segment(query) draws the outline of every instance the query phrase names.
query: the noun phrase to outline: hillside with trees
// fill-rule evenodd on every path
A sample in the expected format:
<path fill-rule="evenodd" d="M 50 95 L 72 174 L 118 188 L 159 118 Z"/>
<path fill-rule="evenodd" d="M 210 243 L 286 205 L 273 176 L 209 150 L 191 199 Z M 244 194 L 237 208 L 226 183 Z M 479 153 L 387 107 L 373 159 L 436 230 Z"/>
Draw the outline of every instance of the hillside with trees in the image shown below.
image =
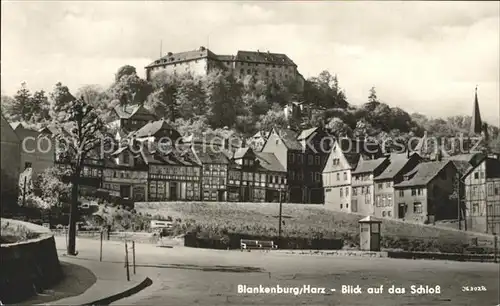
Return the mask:
<path fill-rule="evenodd" d="M 303 92 L 299 92 L 297 84 L 292 82 L 284 83 L 273 81 L 267 83 L 249 76 L 239 79 L 225 71 L 215 71 L 206 76 L 195 76 L 188 73 L 180 75 L 158 74 L 149 82 L 139 77 L 134 67 L 126 65 L 117 70 L 112 83 L 107 89 L 96 85 L 87 85 L 79 88 L 73 96 L 63 84 L 57 83 L 48 95 L 44 90 L 32 93 L 24 82 L 17 93 L 12 97 L 2 95 L 2 112 L 11 121 L 23 121 L 35 126 L 51 120 L 49 112 L 52 104 L 68 103 L 75 97 L 82 98 L 94 108 L 104 122 L 109 122 L 111 111 L 116 105 L 133 104 L 142 104 L 159 116 L 171 122 L 182 134 L 227 128 L 246 139 L 258 131 L 267 130 L 273 127 L 307 128 L 315 126 L 323 126 L 335 136 L 358 137 L 373 137 L 380 140 L 389 138 L 407 139 L 414 136 L 421 137 L 426 131 L 428 136 L 455 137 L 461 134 L 468 135 L 471 116 L 453 116 L 446 118 L 430 118 L 421 114 L 410 114 L 400 108 L 391 106 L 381 102 L 374 87 L 368 90 L 366 104 L 355 106 L 350 104 L 337 76 L 325 71 L 309 79 L 305 83 Z M 283 107 L 294 100 L 304 105 L 307 116 L 300 120 L 285 117 Z M 498 126 L 485 126 L 489 140 L 484 145 L 500 152 L 500 139 Z"/>

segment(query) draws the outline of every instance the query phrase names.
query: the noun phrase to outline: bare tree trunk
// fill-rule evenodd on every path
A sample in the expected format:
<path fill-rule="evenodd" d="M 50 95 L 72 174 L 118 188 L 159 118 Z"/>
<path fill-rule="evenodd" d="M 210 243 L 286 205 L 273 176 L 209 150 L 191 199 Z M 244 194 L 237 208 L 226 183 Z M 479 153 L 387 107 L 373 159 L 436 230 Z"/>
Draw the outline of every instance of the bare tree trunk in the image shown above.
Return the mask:
<path fill-rule="evenodd" d="M 71 203 L 70 206 L 69 229 L 68 237 L 67 252 L 68 255 L 76 255 L 76 225 L 78 217 L 78 186 L 79 170 L 73 178 L 72 183 Z"/>

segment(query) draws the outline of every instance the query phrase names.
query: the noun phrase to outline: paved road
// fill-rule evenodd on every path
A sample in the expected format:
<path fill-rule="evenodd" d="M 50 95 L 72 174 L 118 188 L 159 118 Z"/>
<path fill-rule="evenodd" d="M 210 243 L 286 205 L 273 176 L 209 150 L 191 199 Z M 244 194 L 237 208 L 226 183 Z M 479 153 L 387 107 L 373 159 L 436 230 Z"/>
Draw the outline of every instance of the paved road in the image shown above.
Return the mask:
<path fill-rule="evenodd" d="M 294 255 L 279 253 L 224 251 L 178 247 L 174 248 L 161 248 L 145 244 L 136 244 L 137 270 L 153 279 L 154 284 L 142 292 L 116 303 L 122 305 L 302 305 L 458 305 L 490 306 L 499 304 L 499 265 L 491 263 L 471 263 L 436 261 L 363 258 L 301 255 Z M 297 287 L 325 288 L 325 293 L 296 294 L 270 294 L 238 293 L 238 285 L 246 285 L 250 287 L 266 286 Z M 105 242 L 103 249 L 103 261 L 122 262 L 124 257 L 124 243 L 114 242 Z M 77 245 L 81 257 L 99 259 L 99 241 L 79 239 Z M 436 287 L 440 285 L 440 294 L 414 294 L 410 292 L 412 285 Z M 341 294 L 342 285 L 360 286 L 362 294 Z M 484 287 L 487 291 L 471 292 L 464 291 L 464 286 Z M 386 291 L 393 285 L 405 289 L 405 292 L 390 294 Z M 380 288 L 381 284 L 385 290 L 381 293 L 368 294 L 368 287 Z M 56 239 L 59 247 L 64 244 L 64 239 Z"/>

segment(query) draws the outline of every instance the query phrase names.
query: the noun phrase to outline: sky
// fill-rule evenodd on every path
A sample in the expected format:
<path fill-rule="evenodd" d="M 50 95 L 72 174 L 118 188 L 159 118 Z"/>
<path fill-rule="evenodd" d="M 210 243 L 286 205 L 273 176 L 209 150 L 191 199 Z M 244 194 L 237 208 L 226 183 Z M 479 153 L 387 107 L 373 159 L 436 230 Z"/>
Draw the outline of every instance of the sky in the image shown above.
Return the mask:
<path fill-rule="evenodd" d="M 144 76 L 144 67 L 160 56 L 160 44 L 164 53 L 193 50 L 205 45 L 217 54 L 236 54 L 237 50 L 267 51 L 287 54 L 298 66 L 299 71 L 306 78 L 316 76 L 325 69 L 336 75 L 351 104 L 357 105 L 367 102 L 370 87 L 375 86 L 379 98 L 382 102 L 405 109 L 409 113 L 418 112 L 431 117 L 444 117 L 454 115 L 471 115 L 476 84 L 482 117 L 496 126 L 500 121 L 500 2 L 374 2 L 323 2 L 307 1 L 282 2 L 200 1 L 187 2 L 132 1 L 86 2 L 70 1 L 1 1 L 1 88 L 2 94 L 13 95 L 24 80 L 32 91 L 43 89 L 49 92 L 59 80 L 73 91 L 86 84 L 96 84 L 105 87 L 111 83 L 118 68 L 126 64 L 135 66 L 140 76 Z"/>

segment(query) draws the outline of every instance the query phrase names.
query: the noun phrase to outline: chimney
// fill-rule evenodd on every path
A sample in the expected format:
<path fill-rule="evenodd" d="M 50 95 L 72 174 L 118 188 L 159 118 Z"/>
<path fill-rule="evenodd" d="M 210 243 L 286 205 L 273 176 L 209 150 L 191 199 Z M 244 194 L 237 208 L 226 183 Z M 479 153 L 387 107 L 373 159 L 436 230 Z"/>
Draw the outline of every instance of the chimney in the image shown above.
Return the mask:
<path fill-rule="evenodd" d="M 174 54 L 172 52 L 168 52 L 167 54 L 168 56 L 172 56 Z"/>

